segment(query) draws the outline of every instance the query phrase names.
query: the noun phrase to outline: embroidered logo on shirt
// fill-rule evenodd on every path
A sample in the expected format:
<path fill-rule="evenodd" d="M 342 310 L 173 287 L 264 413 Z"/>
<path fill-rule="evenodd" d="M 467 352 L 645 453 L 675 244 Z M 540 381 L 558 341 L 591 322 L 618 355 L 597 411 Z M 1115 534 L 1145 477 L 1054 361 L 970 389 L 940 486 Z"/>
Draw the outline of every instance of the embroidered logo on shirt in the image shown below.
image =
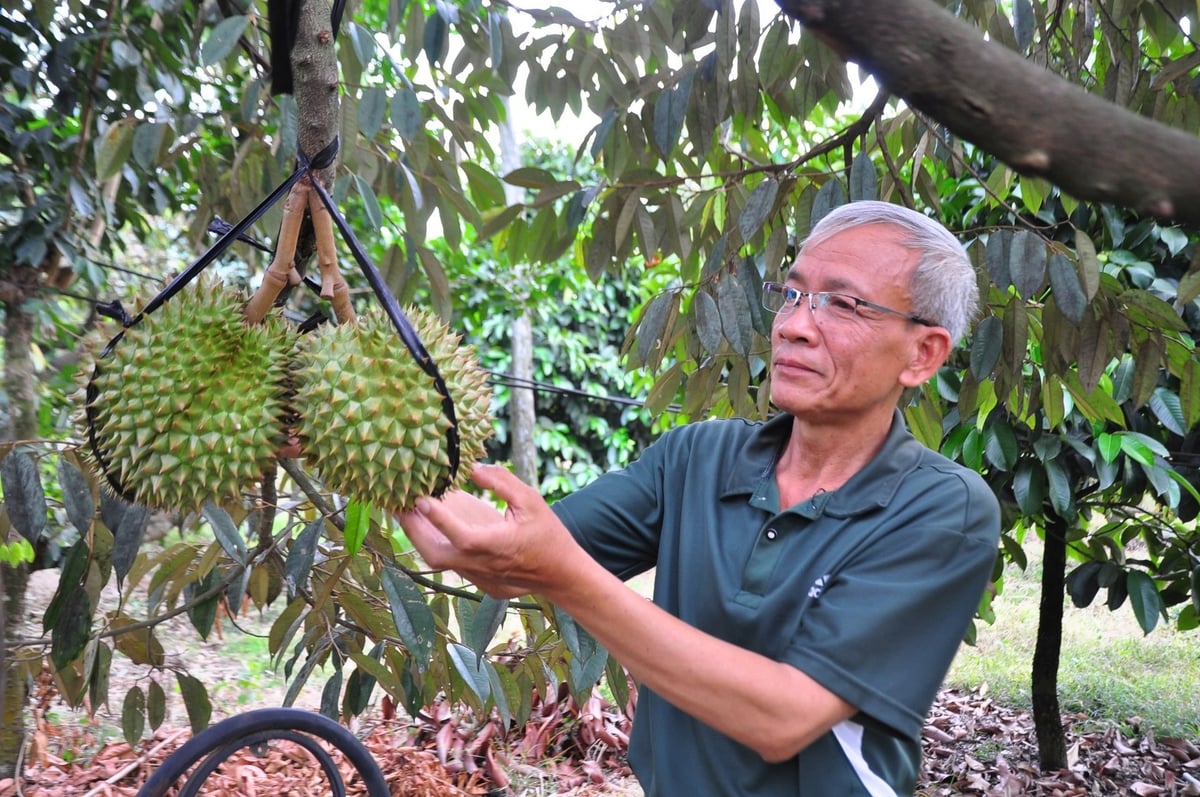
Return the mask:
<path fill-rule="evenodd" d="M 808 597 L 814 600 L 819 599 L 825 588 L 832 574 L 825 574 L 817 579 L 810 588 L 808 592 Z"/>

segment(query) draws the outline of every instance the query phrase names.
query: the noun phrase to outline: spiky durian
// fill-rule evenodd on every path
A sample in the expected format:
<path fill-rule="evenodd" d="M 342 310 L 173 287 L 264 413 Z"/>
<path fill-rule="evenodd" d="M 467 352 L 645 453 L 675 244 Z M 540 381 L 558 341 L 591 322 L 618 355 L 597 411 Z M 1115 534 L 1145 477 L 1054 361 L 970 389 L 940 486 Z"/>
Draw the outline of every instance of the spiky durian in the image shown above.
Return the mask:
<path fill-rule="evenodd" d="M 347 497 L 389 510 L 411 509 L 417 499 L 450 482 L 447 434 L 450 425 L 433 382 L 404 346 L 387 315 L 373 311 L 348 324 L 325 327 L 302 337 L 298 350 L 297 393 L 295 404 L 299 420 L 297 430 L 306 459 L 329 488 Z M 460 468 L 454 483 L 484 454 L 484 442 L 492 433 L 486 372 L 477 365 L 472 348 L 460 346 L 460 338 L 430 313 L 410 307 L 407 315 L 439 370 L 454 403 L 460 439 Z"/>
<path fill-rule="evenodd" d="M 92 463 L 111 486 L 127 498 L 152 507 L 192 511 L 207 500 L 227 505 L 238 500 L 242 490 L 258 481 L 286 439 L 289 359 L 295 336 L 276 313 L 260 325 L 248 325 L 243 318 L 244 297 L 215 280 L 201 278 L 124 332 L 109 356 L 84 362 L 82 373 L 92 384 L 84 393 L 85 411 L 79 414 Z"/>

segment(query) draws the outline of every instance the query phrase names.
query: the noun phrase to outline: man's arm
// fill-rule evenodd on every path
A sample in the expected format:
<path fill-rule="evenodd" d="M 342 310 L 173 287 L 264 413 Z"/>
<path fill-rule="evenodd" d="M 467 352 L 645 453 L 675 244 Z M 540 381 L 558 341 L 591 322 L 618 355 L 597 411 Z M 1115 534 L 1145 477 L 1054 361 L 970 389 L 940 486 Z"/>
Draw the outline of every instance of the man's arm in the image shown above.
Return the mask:
<path fill-rule="evenodd" d="M 397 516 L 411 540 L 431 567 L 454 569 L 489 594 L 504 598 L 537 592 L 567 612 L 613 654 L 637 680 L 685 712 L 759 753 L 767 761 L 785 761 L 840 722 L 856 714 L 856 709 L 793 666 L 773 660 L 715 638 L 679 620 L 625 586 L 584 552 L 539 494 L 500 466 L 479 466 L 471 478 L 509 505 L 503 516 L 485 502 L 462 493 L 451 493 L 441 500 L 422 500 L 415 511 Z"/>

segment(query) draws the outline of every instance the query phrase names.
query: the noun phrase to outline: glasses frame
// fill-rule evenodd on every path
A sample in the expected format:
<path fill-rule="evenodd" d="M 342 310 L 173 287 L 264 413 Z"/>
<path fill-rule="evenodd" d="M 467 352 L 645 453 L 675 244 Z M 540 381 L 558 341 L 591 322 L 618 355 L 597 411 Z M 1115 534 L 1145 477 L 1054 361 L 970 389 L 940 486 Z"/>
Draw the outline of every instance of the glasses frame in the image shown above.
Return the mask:
<path fill-rule="evenodd" d="M 780 316 L 786 315 L 794 310 L 804 298 L 808 296 L 808 305 L 815 318 L 819 318 L 816 311 L 827 306 L 831 297 L 839 297 L 853 303 L 856 314 L 859 307 L 866 307 L 882 313 L 895 315 L 920 325 L 934 327 L 940 324 L 911 313 L 907 313 L 874 303 L 856 296 L 834 291 L 803 291 L 781 283 L 765 282 L 763 286 L 761 303 L 766 310 Z M 783 306 L 777 309 L 772 308 L 768 302 L 770 294 L 783 294 Z"/>

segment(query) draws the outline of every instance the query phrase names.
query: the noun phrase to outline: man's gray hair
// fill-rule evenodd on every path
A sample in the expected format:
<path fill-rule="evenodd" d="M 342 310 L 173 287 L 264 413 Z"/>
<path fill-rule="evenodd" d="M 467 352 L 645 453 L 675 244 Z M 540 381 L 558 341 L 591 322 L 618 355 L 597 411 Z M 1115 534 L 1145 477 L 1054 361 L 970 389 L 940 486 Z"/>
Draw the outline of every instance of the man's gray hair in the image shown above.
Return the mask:
<path fill-rule="evenodd" d="M 844 231 L 872 224 L 885 224 L 900 228 L 903 234 L 903 245 L 919 253 L 919 258 L 909 286 L 912 314 L 940 325 L 948 331 L 954 344 L 961 340 L 978 309 L 978 285 L 975 271 L 961 244 L 950 231 L 938 222 L 916 211 L 888 202 L 863 200 L 839 206 L 820 219 L 802 246 L 815 245 Z"/>

